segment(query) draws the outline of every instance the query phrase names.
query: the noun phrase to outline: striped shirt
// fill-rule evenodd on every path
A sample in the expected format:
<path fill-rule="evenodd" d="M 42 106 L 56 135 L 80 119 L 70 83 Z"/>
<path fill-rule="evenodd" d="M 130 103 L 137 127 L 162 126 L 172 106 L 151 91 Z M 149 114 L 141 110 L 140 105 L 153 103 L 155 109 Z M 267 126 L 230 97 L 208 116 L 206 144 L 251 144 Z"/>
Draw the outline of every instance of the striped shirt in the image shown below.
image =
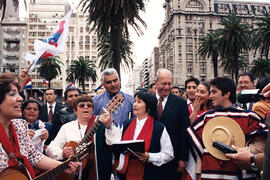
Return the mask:
<path fill-rule="evenodd" d="M 207 122 L 211 119 L 215 117 L 221 116 L 225 116 L 233 119 L 239 124 L 242 129 L 247 141 L 252 135 L 261 134 L 267 134 L 268 130 L 265 124 L 262 122 L 260 117 L 255 113 L 251 111 L 245 110 L 240 110 L 232 108 L 227 108 L 225 109 L 215 109 L 207 112 L 201 116 L 187 129 L 189 138 L 193 148 L 196 152 L 202 159 L 201 175 L 201 179 L 232 179 L 249 178 L 256 177 L 256 174 L 245 171 L 245 172 L 240 171 L 240 169 L 235 166 L 232 161 L 223 161 L 216 158 L 209 153 L 204 146 L 202 139 L 202 135 L 203 129 Z"/>

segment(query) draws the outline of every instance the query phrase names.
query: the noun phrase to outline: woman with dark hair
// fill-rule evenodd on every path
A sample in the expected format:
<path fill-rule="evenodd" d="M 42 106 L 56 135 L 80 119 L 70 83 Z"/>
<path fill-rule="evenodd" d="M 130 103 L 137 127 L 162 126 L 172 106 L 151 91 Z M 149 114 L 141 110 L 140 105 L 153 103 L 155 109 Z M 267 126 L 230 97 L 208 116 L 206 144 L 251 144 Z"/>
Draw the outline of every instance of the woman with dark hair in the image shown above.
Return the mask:
<path fill-rule="evenodd" d="M 46 124 L 40 120 L 39 119 L 41 106 L 38 101 L 34 100 L 27 100 L 27 101 L 23 103 L 21 108 L 22 110 L 23 117 L 28 123 L 28 133 L 34 144 L 37 149 L 41 152 L 43 152 L 43 148 L 45 140 L 48 138 L 49 134 L 47 129 L 46 128 Z"/>
<path fill-rule="evenodd" d="M 35 148 L 27 132 L 27 121 L 20 119 L 22 115 L 21 110 L 22 98 L 19 93 L 20 86 L 18 82 L 18 78 L 14 75 L 9 73 L 5 73 L 0 75 L 0 148 L 0 172 L 10 168 L 17 169 L 19 168 L 20 164 L 19 162 L 22 162 L 33 179 L 35 176 L 32 166 L 42 170 L 48 170 L 56 167 L 61 164 L 61 162 L 53 160 L 45 156 Z M 79 162 L 78 164 L 73 162 L 69 164 L 70 168 L 65 171 L 71 173 L 75 172 L 79 166 Z"/>
<path fill-rule="evenodd" d="M 204 81 L 200 83 L 197 89 L 195 101 L 191 104 L 189 106 L 190 120 L 191 124 L 201 115 L 207 111 L 213 108 L 212 105 L 211 99 L 209 98 L 210 92 L 210 86 L 208 82 Z"/>
<path fill-rule="evenodd" d="M 136 117 L 127 125 L 122 128 L 118 127 L 114 124 L 105 131 L 106 141 L 108 145 L 110 145 L 120 141 L 133 140 L 144 140 L 145 144 L 145 153 L 136 153 L 140 156 L 136 158 L 129 152 L 124 155 L 125 156 L 123 164 L 127 163 L 127 166 L 121 167 L 122 162 L 121 158 L 115 161 L 114 168 L 115 172 L 118 173 L 121 178 L 126 179 L 131 179 L 135 177 L 138 179 L 164 179 L 166 174 L 163 164 L 164 164 L 170 161 L 174 158 L 173 149 L 170 138 L 164 125 L 158 121 L 154 120 L 155 117 L 157 117 L 157 108 L 156 106 L 157 102 L 156 97 L 146 92 L 137 92 L 134 97 L 133 112 Z M 116 154 L 116 157 L 119 157 L 119 154 Z"/>

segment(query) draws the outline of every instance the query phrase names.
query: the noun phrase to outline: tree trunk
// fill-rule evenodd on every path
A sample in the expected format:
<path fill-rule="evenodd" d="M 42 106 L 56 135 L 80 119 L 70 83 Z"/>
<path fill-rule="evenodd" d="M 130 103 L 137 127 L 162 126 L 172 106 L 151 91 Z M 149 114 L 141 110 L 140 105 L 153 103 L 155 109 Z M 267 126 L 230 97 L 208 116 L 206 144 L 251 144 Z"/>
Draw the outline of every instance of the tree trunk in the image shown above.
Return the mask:
<path fill-rule="evenodd" d="M 215 79 L 216 78 L 218 77 L 218 56 L 217 55 L 213 53 L 212 56 L 213 60 L 212 58 L 213 62 L 214 74 Z"/>
<path fill-rule="evenodd" d="M 83 80 L 82 83 L 83 92 L 85 92 L 85 82 Z"/>
<path fill-rule="evenodd" d="M 48 80 L 48 89 L 50 89 L 51 85 L 51 80 Z"/>
<path fill-rule="evenodd" d="M 116 14 L 113 13 L 115 12 L 112 12 L 111 17 L 112 22 L 111 23 L 111 28 L 110 37 L 112 48 L 113 53 L 112 58 L 112 62 L 113 66 L 116 70 L 118 73 L 120 78 L 120 66 L 121 58 L 120 49 L 120 45 L 121 41 L 120 41 L 122 33 L 121 22 L 122 24 L 122 18 L 118 9 L 118 13 Z"/>
<path fill-rule="evenodd" d="M 235 71 L 234 69 L 235 73 L 234 71 L 235 79 L 235 81 L 236 85 L 238 81 L 239 67 L 239 61 L 238 63 L 239 59 L 239 55 L 237 49 L 238 48 L 235 48 L 234 51 L 233 58 L 235 59 L 232 59 L 236 62 L 235 65 Z M 238 46 L 234 46 L 236 47 Z"/>

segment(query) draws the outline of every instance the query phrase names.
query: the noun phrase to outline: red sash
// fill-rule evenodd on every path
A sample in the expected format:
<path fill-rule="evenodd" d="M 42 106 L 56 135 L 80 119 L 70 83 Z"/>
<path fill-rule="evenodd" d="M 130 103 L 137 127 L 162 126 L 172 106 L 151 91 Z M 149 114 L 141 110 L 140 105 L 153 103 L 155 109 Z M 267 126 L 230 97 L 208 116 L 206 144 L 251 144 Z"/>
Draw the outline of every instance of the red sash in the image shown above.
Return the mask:
<path fill-rule="evenodd" d="M 35 176 L 33 169 L 29 161 L 26 156 L 25 156 L 20 153 L 20 149 L 17 135 L 15 131 L 15 129 L 11 121 L 9 126 L 10 132 L 10 134 L 12 138 L 11 142 L 9 142 L 9 139 L 1 123 L 0 126 L 0 141 L 4 149 L 8 155 L 12 154 L 16 157 L 14 158 L 13 158 L 9 156 L 9 166 L 7 167 L 18 167 L 18 161 L 16 160 L 20 159 L 23 160 L 24 165 L 26 166 L 32 178 L 36 177 Z"/>
<path fill-rule="evenodd" d="M 119 162 L 117 159 L 114 165 L 114 170 L 119 173 L 123 173 L 127 175 L 126 178 L 128 180 L 142 180 L 144 175 L 144 163 L 138 160 L 139 159 L 129 158 L 130 153 L 126 153 L 124 156 L 120 154 L 120 158 L 124 158 L 124 160 L 123 169 L 119 170 L 117 168 L 119 164 Z M 137 140 L 144 140 L 145 142 L 145 152 L 148 152 L 149 150 L 152 137 L 153 129 L 153 125 L 154 121 L 152 117 L 150 116 L 149 115 L 140 133 L 137 138 Z M 136 126 L 136 117 L 130 124 L 126 130 L 122 138 L 122 140 L 133 140 L 134 135 Z"/>
<path fill-rule="evenodd" d="M 85 133 L 89 131 L 90 127 L 91 128 L 95 121 L 96 117 L 97 116 L 93 116 L 93 114 L 89 122 L 88 123 Z"/>

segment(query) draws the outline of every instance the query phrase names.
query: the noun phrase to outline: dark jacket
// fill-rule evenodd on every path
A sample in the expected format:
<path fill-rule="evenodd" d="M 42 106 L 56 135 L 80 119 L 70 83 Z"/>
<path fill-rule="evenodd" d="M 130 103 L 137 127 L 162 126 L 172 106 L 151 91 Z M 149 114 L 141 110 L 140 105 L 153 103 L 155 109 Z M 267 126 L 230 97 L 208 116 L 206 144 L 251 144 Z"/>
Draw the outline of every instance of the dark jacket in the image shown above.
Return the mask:
<path fill-rule="evenodd" d="M 178 179 L 177 170 L 178 162 L 179 160 L 186 161 L 188 160 L 188 152 L 189 148 L 186 129 L 188 128 L 190 124 L 188 107 L 186 101 L 182 98 L 171 93 L 170 93 L 167 100 L 166 104 L 161 116 L 160 121 L 164 124 L 169 135 L 173 146 L 175 159 L 172 161 L 166 164 L 167 167 L 168 179 Z"/>
<path fill-rule="evenodd" d="M 47 103 L 43 105 L 42 105 L 40 113 L 40 120 L 44 122 L 48 122 L 48 108 Z M 58 111 L 59 112 L 63 107 L 64 109 L 64 106 L 60 104 L 56 103 L 53 115 L 53 119 L 54 119 Z"/>
<path fill-rule="evenodd" d="M 65 107 L 60 110 L 60 111 L 55 114 L 55 118 L 53 118 L 53 127 L 51 139 L 52 141 L 55 138 L 62 125 L 66 123 L 77 119 L 77 115 L 72 111 L 72 109 L 68 106 Z"/>

